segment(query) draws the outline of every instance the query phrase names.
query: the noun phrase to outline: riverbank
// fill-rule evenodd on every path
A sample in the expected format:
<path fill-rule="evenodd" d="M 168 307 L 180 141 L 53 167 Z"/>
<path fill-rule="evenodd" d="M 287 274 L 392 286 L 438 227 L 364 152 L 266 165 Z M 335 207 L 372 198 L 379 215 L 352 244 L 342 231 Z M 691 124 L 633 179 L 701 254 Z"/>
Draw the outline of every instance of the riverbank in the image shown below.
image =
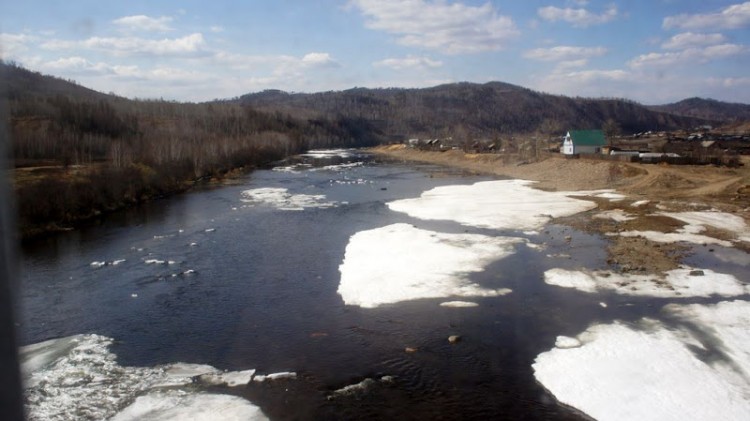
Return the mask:
<path fill-rule="evenodd" d="M 750 252 L 750 243 L 745 235 L 750 230 L 747 223 L 750 219 L 750 160 L 743 156 L 743 167 L 731 168 L 707 166 L 669 166 L 625 163 L 582 159 L 566 159 L 558 155 L 549 155 L 536 162 L 520 161 L 513 156 L 494 154 L 467 154 L 457 150 L 442 152 L 422 151 L 399 145 L 372 147 L 371 152 L 395 159 L 430 163 L 460 168 L 473 172 L 534 181 L 536 188 L 553 191 L 580 191 L 602 189 L 611 189 L 625 197 L 619 200 L 585 197 L 598 203 L 598 209 L 554 221 L 585 231 L 610 237 L 608 249 L 609 263 L 622 272 L 659 274 L 680 267 L 684 258 L 696 246 L 710 247 L 716 243 Z M 692 214 L 702 222 L 692 224 L 686 221 Z"/>
<path fill-rule="evenodd" d="M 41 237 L 71 230 L 89 223 L 103 216 L 148 202 L 185 193 L 199 186 L 223 183 L 249 173 L 258 167 L 251 165 L 216 170 L 198 177 L 186 172 L 176 172 L 166 168 L 155 168 L 140 164 L 122 168 L 113 168 L 105 164 L 67 166 L 55 165 L 15 168 L 12 174 L 18 220 L 18 235 L 21 241 L 30 241 Z"/>

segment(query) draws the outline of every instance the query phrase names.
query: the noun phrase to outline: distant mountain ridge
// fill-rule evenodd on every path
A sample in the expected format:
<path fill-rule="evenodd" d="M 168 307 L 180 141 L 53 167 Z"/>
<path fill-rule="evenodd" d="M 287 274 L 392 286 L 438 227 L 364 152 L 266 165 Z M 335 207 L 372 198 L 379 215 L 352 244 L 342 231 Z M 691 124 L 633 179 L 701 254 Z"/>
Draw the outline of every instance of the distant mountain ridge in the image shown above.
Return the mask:
<path fill-rule="evenodd" d="M 346 121 L 348 131 L 386 140 L 414 137 L 437 137 L 467 134 L 473 137 L 490 137 L 536 133 L 555 134 L 571 129 L 592 129 L 614 124 L 623 134 L 653 130 L 669 130 L 750 119 L 750 105 L 729 103 L 709 99 L 691 98 L 671 104 L 647 106 L 625 99 L 595 99 L 546 94 L 508 83 L 492 82 L 481 84 L 462 82 L 426 88 L 353 88 L 348 90 L 313 93 L 290 93 L 280 90 L 266 90 L 219 102 L 240 104 L 262 111 L 280 112 L 293 118 L 318 124 L 327 121 Z M 78 100 L 128 103 L 127 99 L 115 95 L 102 93 L 63 79 L 30 71 L 19 66 L 4 64 L 1 68 L 8 98 L 63 96 Z"/>
<path fill-rule="evenodd" d="M 244 95 L 232 101 L 252 106 L 260 110 L 282 112 L 307 118 L 330 118 L 334 116 L 345 116 L 368 121 L 390 138 L 419 137 L 432 137 L 449 135 L 457 131 L 485 137 L 535 133 L 559 133 L 572 128 L 586 129 L 603 128 L 607 123 L 616 125 L 624 134 L 652 130 L 671 130 L 721 122 L 717 119 L 678 115 L 647 107 L 632 101 L 621 99 L 592 99 L 546 94 L 503 82 L 492 82 L 481 84 L 463 82 L 419 89 L 397 88 L 378 89 L 358 88 L 334 92 L 308 93 L 289 93 L 277 90 L 270 90 Z"/>
<path fill-rule="evenodd" d="M 724 122 L 750 121 L 750 105 L 748 104 L 723 102 L 712 99 L 693 97 L 674 103 L 647 107 L 653 110 L 682 116 L 699 118 Z"/>

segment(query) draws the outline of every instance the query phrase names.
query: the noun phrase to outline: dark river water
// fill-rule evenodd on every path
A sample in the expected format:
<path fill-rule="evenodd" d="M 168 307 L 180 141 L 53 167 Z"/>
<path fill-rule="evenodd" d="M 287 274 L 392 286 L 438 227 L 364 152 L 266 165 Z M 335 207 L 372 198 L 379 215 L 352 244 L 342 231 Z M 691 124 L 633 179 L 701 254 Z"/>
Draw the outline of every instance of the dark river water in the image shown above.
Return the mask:
<path fill-rule="evenodd" d="M 543 252 L 524 247 L 470 278 L 483 287 L 513 289 L 510 295 L 470 299 L 480 305 L 473 308 L 447 308 L 437 305 L 447 299 L 424 299 L 391 304 L 372 309 L 345 305 L 337 292 L 340 266 L 349 238 L 357 232 L 400 222 L 445 232 L 508 234 L 445 222 L 421 221 L 387 209 L 386 201 L 419 196 L 424 191 L 440 185 L 467 184 L 489 179 L 432 166 L 380 161 L 351 151 L 346 158 L 299 158 L 312 166 L 292 171 L 261 170 L 221 187 L 206 188 L 110 216 L 99 224 L 28 245 L 23 252 L 20 331 L 23 345 L 81 333 L 95 333 L 115 339 L 111 349 L 122 366 L 149 366 L 177 362 L 209 364 L 224 370 L 294 371 L 298 375 L 295 381 L 231 389 L 230 393 L 246 397 L 272 419 L 580 419 L 581 413 L 560 404 L 535 380 L 531 366 L 537 355 L 554 347 L 556 335 L 577 335 L 593 323 L 635 319 L 658 311 L 660 300 L 588 294 L 544 284 L 543 273 L 550 268 L 606 268 L 605 240 L 553 224 L 536 234 L 512 233 L 548 245 Z M 280 186 L 292 193 L 324 195 L 339 206 L 291 211 L 263 205 L 251 206 L 242 201 L 244 190 Z M 378 381 L 362 393 L 328 399 L 332 391 L 368 378 L 378 379 L 392 375 L 389 382 Z M 449 335 L 461 335 L 460 343 L 448 343 Z M 354 163 L 325 169 L 322 165 Z M 566 252 L 566 258 L 547 257 Z M 564 238 L 571 235 L 574 249 Z"/>

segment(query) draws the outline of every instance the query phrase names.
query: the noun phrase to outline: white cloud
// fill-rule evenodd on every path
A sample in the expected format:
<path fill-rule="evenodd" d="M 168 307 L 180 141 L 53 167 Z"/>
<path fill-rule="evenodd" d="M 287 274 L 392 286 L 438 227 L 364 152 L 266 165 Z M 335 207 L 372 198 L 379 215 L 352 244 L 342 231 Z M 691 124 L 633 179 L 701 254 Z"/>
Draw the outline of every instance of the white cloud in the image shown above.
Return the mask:
<path fill-rule="evenodd" d="M 76 49 L 81 48 L 85 49 L 98 50 L 116 55 L 147 55 L 174 56 L 195 55 L 205 52 L 205 42 L 201 33 L 194 33 L 180 38 L 166 38 L 157 40 L 134 37 L 92 37 L 82 41 L 52 40 L 43 43 L 40 47 L 47 50 Z"/>
<path fill-rule="evenodd" d="M 76 56 L 66 57 L 51 61 L 46 62 L 41 64 L 42 69 L 48 71 L 58 74 L 62 72 L 67 73 L 79 74 L 83 73 L 90 74 L 103 74 L 112 73 L 111 67 L 103 63 L 93 63 L 82 57 Z"/>
<path fill-rule="evenodd" d="M 218 25 L 214 25 L 209 27 L 210 31 L 214 33 L 219 33 L 224 32 L 225 29 L 222 26 Z"/>
<path fill-rule="evenodd" d="M 16 57 L 19 54 L 28 51 L 29 49 L 27 44 L 34 41 L 34 37 L 24 34 L 0 33 L 0 57 L 5 60 Z"/>
<path fill-rule="evenodd" d="M 729 77 L 731 78 L 708 78 L 707 83 L 712 86 L 732 89 L 741 88 L 746 89 L 750 88 L 750 77 L 743 77 L 735 78 Z M 750 98 L 750 96 L 747 97 Z"/>
<path fill-rule="evenodd" d="M 662 26 L 666 29 L 678 28 L 685 29 L 701 29 L 705 28 L 716 29 L 735 29 L 750 26 L 750 1 L 742 3 L 731 5 L 716 13 L 698 14 L 681 14 L 664 18 Z"/>
<path fill-rule="evenodd" d="M 443 61 L 434 60 L 428 57 L 410 56 L 400 58 L 389 58 L 372 63 L 376 67 L 385 67 L 397 70 L 411 69 L 430 68 L 437 68 L 443 65 Z"/>
<path fill-rule="evenodd" d="M 340 67 L 339 63 L 332 58 L 329 53 L 311 52 L 302 57 L 301 62 L 304 65 L 310 67 Z"/>
<path fill-rule="evenodd" d="M 542 7 L 537 10 L 538 15 L 543 19 L 551 22 L 562 21 L 570 23 L 575 27 L 584 28 L 593 25 L 603 24 L 614 20 L 618 15 L 618 11 L 616 5 L 610 5 L 605 11 L 600 14 L 593 13 L 583 8 L 561 8 L 553 6 Z"/>
<path fill-rule="evenodd" d="M 632 90 L 638 79 L 632 72 L 619 69 L 603 70 L 599 69 L 587 70 L 577 70 L 573 71 L 559 66 L 549 74 L 539 77 L 532 77 L 530 84 L 532 88 L 551 93 L 571 96 L 594 97 L 610 96 L 632 98 Z"/>
<path fill-rule="evenodd" d="M 511 40 L 520 34 L 511 17 L 500 15 L 490 2 L 480 6 L 471 6 L 460 3 L 448 3 L 444 1 L 414 0 L 352 0 L 349 4 L 359 9 L 369 20 L 366 25 L 371 29 L 379 30 L 396 35 L 398 43 L 407 46 L 434 50 L 449 54 L 475 53 L 500 50 Z"/>
<path fill-rule="evenodd" d="M 675 35 L 669 40 L 662 44 L 662 48 L 666 49 L 677 50 L 714 45 L 724 43 L 727 38 L 723 35 L 718 33 L 704 34 L 688 32 Z"/>
<path fill-rule="evenodd" d="M 652 53 L 641 55 L 632 60 L 628 64 L 633 68 L 675 66 L 673 65 L 686 64 L 707 63 L 714 60 L 722 59 L 743 54 L 747 52 L 747 48 L 741 45 L 733 44 L 722 44 L 699 48 L 689 48 L 681 51 L 661 53 Z"/>
<path fill-rule="evenodd" d="M 135 15 L 131 16 L 127 16 L 116 19 L 111 22 L 118 26 L 123 30 L 130 31 L 146 31 L 165 32 L 173 29 L 168 25 L 172 22 L 173 18 L 164 16 L 156 18 L 143 15 Z"/>
<path fill-rule="evenodd" d="M 607 49 L 603 47 L 588 47 L 566 46 L 556 46 L 549 48 L 539 48 L 527 51 L 522 55 L 526 58 L 543 61 L 570 61 L 602 56 L 607 53 Z"/>

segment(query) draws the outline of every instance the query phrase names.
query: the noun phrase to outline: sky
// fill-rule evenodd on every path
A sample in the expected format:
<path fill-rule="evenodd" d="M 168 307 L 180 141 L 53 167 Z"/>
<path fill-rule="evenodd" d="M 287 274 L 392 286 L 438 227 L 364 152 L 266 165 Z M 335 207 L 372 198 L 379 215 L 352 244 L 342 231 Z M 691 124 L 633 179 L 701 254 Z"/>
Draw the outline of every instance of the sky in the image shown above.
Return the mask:
<path fill-rule="evenodd" d="M 32 70 L 68 79 L 96 90 L 132 98 L 156 98 L 195 102 L 228 98 L 272 88 L 293 92 L 315 92 L 363 87 L 425 87 L 454 82 L 507 82 L 543 92 L 570 96 L 627 98 L 646 104 L 662 104 L 696 96 L 734 102 L 750 103 L 750 1 L 726 0 L 335 0 L 200 0 L 176 1 L 0 0 L 0 56 Z"/>

